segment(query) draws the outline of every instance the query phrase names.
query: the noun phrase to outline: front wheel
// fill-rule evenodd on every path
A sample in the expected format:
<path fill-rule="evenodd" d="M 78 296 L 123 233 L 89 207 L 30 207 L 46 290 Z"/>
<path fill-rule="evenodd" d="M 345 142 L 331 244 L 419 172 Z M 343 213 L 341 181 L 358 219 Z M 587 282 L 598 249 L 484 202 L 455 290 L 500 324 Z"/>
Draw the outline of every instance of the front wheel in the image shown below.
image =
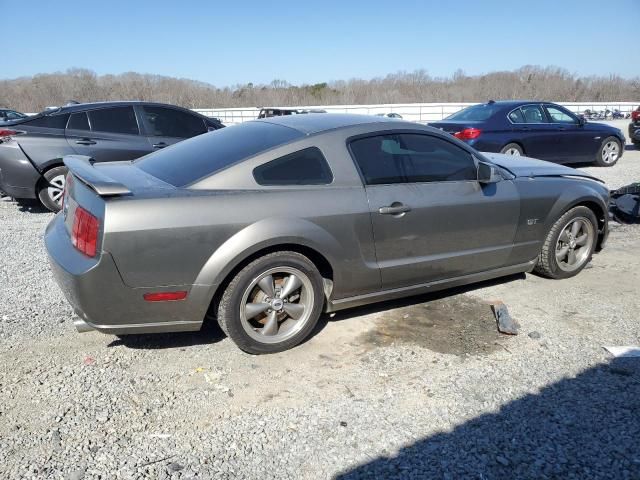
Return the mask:
<path fill-rule="evenodd" d="M 41 203 L 48 209 L 53 212 L 58 212 L 62 208 L 62 204 L 65 182 L 65 180 L 68 170 L 65 166 L 59 166 L 46 171 L 43 176 L 44 180 L 38 192 L 38 197 Z"/>
<path fill-rule="evenodd" d="M 603 142 L 599 151 L 598 155 L 596 159 L 596 164 L 599 166 L 612 166 L 616 164 L 620 156 L 622 150 L 622 146 L 620 142 L 617 138 L 613 137 L 607 137 Z"/>
<path fill-rule="evenodd" d="M 523 150 L 521 146 L 515 143 L 510 143 L 506 145 L 501 149 L 500 153 L 515 156 L 519 156 L 523 155 Z"/>
<path fill-rule="evenodd" d="M 548 278 L 557 279 L 569 278 L 578 274 L 587 264 L 591 258 L 597 242 L 597 219 L 592 210 L 583 206 L 577 206 L 568 211 L 555 222 L 546 237 L 535 268 L 536 272 Z"/>
<path fill-rule="evenodd" d="M 289 349 L 301 343 L 311 332 L 317 323 L 323 308 L 324 298 L 322 277 L 313 263 L 306 257 L 296 252 L 284 252 L 270 253 L 255 260 L 242 269 L 233 279 L 225 290 L 220 301 L 217 313 L 217 319 L 221 328 L 243 351 L 254 354 L 274 353 Z"/>

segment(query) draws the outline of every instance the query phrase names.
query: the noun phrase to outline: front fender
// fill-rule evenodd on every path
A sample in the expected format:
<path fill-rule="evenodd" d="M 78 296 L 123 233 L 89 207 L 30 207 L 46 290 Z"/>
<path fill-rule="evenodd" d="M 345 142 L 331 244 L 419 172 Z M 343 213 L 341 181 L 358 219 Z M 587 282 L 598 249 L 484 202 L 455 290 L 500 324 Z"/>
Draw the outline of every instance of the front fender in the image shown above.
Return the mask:
<path fill-rule="evenodd" d="M 577 205 L 588 203 L 596 204 L 601 210 L 601 215 L 597 215 L 599 221 L 602 214 L 606 228 L 608 218 L 607 214 L 608 208 L 608 190 L 602 185 L 593 181 L 593 185 L 586 182 L 576 181 L 576 184 L 564 189 L 551 208 L 547 217 L 545 225 L 547 232 L 558 219 L 567 211 Z"/>
<path fill-rule="evenodd" d="M 213 253 L 199 273 L 196 280 L 196 284 L 211 286 L 211 299 L 219 286 L 234 268 L 247 258 L 259 251 L 267 248 L 285 244 L 292 244 L 301 245 L 312 249 L 323 255 L 332 266 L 336 264 L 341 247 L 337 240 L 328 232 L 314 223 L 300 218 L 278 217 L 270 217 L 251 224 L 235 234 L 226 241 Z"/>

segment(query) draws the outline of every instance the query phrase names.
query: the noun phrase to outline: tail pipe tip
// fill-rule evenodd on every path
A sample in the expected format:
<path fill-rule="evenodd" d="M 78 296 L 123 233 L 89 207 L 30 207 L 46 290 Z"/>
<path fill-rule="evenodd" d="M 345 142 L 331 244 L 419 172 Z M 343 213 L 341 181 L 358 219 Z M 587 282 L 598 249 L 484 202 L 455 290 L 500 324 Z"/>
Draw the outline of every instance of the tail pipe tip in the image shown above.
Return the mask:
<path fill-rule="evenodd" d="M 81 319 L 75 319 L 73 323 L 74 323 L 74 326 L 79 333 L 85 333 L 94 330 L 90 325 L 83 320 Z"/>

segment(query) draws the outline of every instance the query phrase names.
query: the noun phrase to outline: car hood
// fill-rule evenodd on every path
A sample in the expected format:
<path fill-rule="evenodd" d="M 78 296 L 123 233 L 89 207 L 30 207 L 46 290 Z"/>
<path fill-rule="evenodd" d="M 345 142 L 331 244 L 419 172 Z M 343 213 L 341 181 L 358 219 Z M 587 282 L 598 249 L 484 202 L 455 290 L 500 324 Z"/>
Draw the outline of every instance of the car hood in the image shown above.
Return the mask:
<path fill-rule="evenodd" d="M 494 163 L 510 172 L 517 177 L 552 177 L 556 176 L 569 177 L 580 177 L 595 180 L 604 183 L 598 178 L 576 169 L 566 166 L 522 156 L 516 156 L 503 154 L 483 152 L 486 157 Z"/>

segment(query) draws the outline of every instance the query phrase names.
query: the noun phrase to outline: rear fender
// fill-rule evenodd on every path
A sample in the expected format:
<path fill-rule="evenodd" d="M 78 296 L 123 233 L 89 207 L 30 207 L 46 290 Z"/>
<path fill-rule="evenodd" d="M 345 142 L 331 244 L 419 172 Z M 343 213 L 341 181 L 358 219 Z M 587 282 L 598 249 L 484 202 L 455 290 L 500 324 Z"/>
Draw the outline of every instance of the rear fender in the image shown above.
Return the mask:
<path fill-rule="evenodd" d="M 337 240 L 328 232 L 310 221 L 299 218 L 272 217 L 258 221 L 248 226 L 231 237 L 216 250 L 205 264 L 198 275 L 195 283 L 201 285 L 211 285 L 210 295 L 211 299 L 219 286 L 225 279 L 239 264 L 252 255 L 263 249 L 285 244 L 296 244 L 310 248 L 323 255 L 332 266 L 339 264 L 335 261 L 339 256 L 341 248 Z M 334 279 L 339 275 L 339 271 L 334 268 Z"/>

